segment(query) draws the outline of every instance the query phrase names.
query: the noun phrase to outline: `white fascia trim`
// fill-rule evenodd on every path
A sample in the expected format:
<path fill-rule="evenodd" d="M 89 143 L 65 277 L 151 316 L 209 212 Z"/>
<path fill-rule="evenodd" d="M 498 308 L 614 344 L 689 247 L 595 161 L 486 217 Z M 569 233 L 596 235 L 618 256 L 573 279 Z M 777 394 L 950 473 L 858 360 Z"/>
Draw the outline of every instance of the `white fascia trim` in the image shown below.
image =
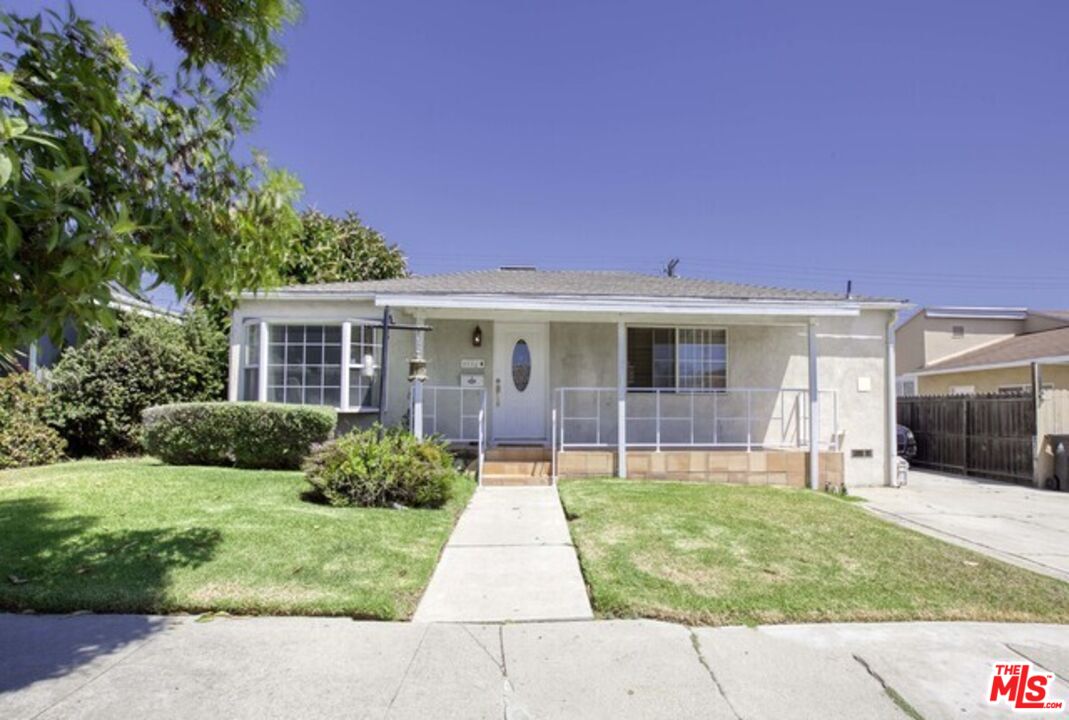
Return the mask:
<path fill-rule="evenodd" d="M 962 366 L 951 368 L 944 368 L 923 369 L 910 373 L 918 376 L 926 376 L 943 374 L 964 373 L 989 370 L 1030 366 L 1033 362 L 1042 365 L 1064 364 L 1069 363 L 1069 354 L 1059 356 L 1051 356 L 1004 362 L 1000 363 L 992 363 L 980 365 Z"/>
<path fill-rule="evenodd" d="M 1011 319 L 1022 320 L 1028 317 L 1028 308 L 1004 307 L 933 307 L 924 309 L 925 316 L 933 318 L 950 319 Z"/>
<path fill-rule="evenodd" d="M 577 296 L 460 295 L 380 294 L 375 297 L 375 305 L 415 308 L 538 311 L 558 311 L 659 314 L 684 314 L 818 316 L 858 316 L 862 306 L 856 302 L 824 303 L 785 301 L 734 301 L 693 298 L 605 297 Z"/>
<path fill-rule="evenodd" d="M 323 301 L 373 300 L 377 307 L 389 306 L 432 309 L 452 309 L 603 312 L 679 313 L 692 314 L 818 316 L 857 316 L 861 310 L 897 310 L 908 307 L 908 303 L 893 301 L 862 302 L 856 301 L 722 300 L 700 298 L 674 298 L 631 296 L 553 296 L 497 294 L 387 293 L 327 291 L 285 291 L 241 294 L 243 299 Z"/>

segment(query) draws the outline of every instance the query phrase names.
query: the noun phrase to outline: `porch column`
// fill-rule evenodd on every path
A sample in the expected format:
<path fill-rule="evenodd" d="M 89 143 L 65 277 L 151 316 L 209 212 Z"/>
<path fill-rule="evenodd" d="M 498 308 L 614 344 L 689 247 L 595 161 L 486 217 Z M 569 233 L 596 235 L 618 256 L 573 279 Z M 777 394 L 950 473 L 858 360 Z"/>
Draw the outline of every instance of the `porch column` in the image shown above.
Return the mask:
<path fill-rule="evenodd" d="M 886 422 L 885 457 L 885 485 L 891 486 L 894 482 L 896 474 L 897 452 L 897 436 L 896 427 L 897 423 L 896 390 L 896 355 L 894 326 L 896 314 L 892 312 L 889 318 L 886 331 L 885 371 L 885 400 L 886 404 L 885 413 Z"/>
<path fill-rule="evenodd" d="M 342 323 L 341 332 L 341 377 L 340 400 L 340 408 L 343 412 L 350 410 L 351 400 L 350 390 L 351 354 L 352 349 L 351 340 L 352 324 L 349 320 Z"/>
<path fill-rule="evenodd" d="M 810 319 L 807 328 L 808 362 L 808 388 L 810 405 L 809 414 L 809 466 L 810 488 L 815 490 L 819 488 L 819 448 L 820 426 L 820 408 L 818 382 L 817 353 L 815 320 Z"/>
<path fill-rule="evenodd" d="M 617 366 L 618 442 L 618 477 L 627 478 L 626 433 L 626 400 L 627 378 L 627 333 L 625 321 L 618 319 L 617 330 L 618 359 Z"/>
<path fill-rule="evenodd" d="M 257 397 L 260 402 L 267 402 L 268 398 L 268 363 L 269 353 L 268 322 L 260 320 L 259 325 L 259 334 L 260 338 L 259 353 L 258 384 L 258 393 Z"/>
<path fill-rule="evenodd" d="M 423 380 L 411 380 L 412 400 L 411 429 L 416 438 L 422 439 L 424 435 L 423 424 Z M 415 359 L 424 359 L 425 332 L 419 329 L 415 335 Z M 419 326 L 424 325 L 424 318 L 423 314 L 416 314 L 414 323 Z M 463 393 L 461 393 L 461 406 L 463 409 Z M 463 437 L 463 426 L 459 431 Z"/>

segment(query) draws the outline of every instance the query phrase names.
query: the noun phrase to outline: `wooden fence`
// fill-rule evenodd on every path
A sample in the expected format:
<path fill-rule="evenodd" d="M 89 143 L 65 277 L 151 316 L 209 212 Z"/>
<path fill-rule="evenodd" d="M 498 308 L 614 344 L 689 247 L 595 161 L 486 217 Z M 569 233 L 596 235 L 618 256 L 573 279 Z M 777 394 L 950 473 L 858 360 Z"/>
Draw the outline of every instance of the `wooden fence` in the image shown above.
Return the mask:
<path fill-rule="evenodd" d="M 1033 439 L 1036 434 L 1036 415 L 1032 397 L 1027 394 L 995 394 L 987 395 L 903 397 L 897 400 L 898 423 L 907 427 L 913 432 L 917 443 L 917 455 L 912 462 L 915 466 L 1030 485 L 1033 481 Z"/>

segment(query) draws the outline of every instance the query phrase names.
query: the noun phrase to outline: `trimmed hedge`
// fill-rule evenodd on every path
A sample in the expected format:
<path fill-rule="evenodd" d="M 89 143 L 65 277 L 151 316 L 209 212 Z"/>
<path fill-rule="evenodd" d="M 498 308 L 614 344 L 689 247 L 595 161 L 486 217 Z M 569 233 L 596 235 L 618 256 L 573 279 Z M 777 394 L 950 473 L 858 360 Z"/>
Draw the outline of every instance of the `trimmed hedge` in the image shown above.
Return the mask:
<path fill-rule="evenodd" d="M 153 407 L 144 411 L 142 441 L 147 452 L 172 465 L 234 465 L 245 468 L 297 469 L 314 445 L 330 439 L 337 421 L 336 411 L 327 408 L 250 402 L 226 402 L 222 403 L 181 403 Z"/>
<path fill-rule="evenodd" d="M 355 431 L 317 447 L 305 463 L 306 478 L 318 496 L 335 506 L 389 506 L 395 503 L 415 507 L 439 507 L 450 498 L 451 480 L 455 473 L 452 457 L 443 442 L 434 438 L 420 440 L 410 433 L 396 428 L 385 431 L 375 427 L 369 430 Z"/>

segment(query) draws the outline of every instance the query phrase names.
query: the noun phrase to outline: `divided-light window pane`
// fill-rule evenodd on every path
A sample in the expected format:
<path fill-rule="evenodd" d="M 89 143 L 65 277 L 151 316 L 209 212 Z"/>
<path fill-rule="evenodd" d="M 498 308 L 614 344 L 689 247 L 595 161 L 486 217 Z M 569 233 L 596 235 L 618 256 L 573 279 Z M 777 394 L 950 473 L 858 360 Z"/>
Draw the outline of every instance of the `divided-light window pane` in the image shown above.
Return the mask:
<path fill-rule="evenodd" d="M 268 401 L 298 404 L 338 406 L 340 402 L 341 372 L 341 340 L 340 325 L 272 325 L 269 330 L 268 363 Z"/>
<path fill-rule="evenodd" d="M 698 389 L 720 389 L 726 387 L 727 348 L 726 331 L 712 328 L 650 328 L 628 327 L 627 346 L 628 387 L 636 389 L 665 388 Z"/>

